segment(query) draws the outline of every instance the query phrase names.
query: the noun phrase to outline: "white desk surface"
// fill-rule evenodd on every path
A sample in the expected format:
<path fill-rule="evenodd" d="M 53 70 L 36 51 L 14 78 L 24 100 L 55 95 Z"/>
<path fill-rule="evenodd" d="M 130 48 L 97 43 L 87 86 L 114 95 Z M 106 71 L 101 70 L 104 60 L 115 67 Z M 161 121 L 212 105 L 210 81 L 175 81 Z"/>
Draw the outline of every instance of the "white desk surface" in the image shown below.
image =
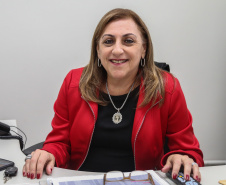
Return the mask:
<path fill-rule="evenodd" d="M 34 184 L 39 184 L 39 181 L 44 182 L 47 178 L 52 177 L 64 177 L 68 176 L 87 175 L 91 175 L 98 174 L 98 173 L 69 170 L 58 168 L 55 167 L 51 176 L 44 174 L 42 178 L 40 179 L 34 179 L 32 180 L 22 176 L 22 170 L 24 163 L 25 156 L 20 149 L 19 145 L 19 141 L 14 139 L 6 140 L 1 140 L 0 138 L 0 143 L 1 149 L 0 154 L 0 158 L 7 159 L 13 161 L 18 168 L 18 173 L 16 177 L 14 177 L 7 182 L 7 184 L 31 184 L 36 185 Z M 201 166 L 200 171 L 202 175 L 202 179 L 201 184 L 204 185 L 219 185 L 218 182 L 220 180 L 226 180 L 226 164 L 221 166 L 202 167 Z M 174 185 L 174 183 L 167 178 L 164 173 L 158 171 L 157 173 L 158 173 L 164 178 L 171 184 Z M 4 184 L 3 177 L 3 172 L 5 171 L 0 171 L 0 184 Z M 10 122 L 14 125 L 15 125 L 16 122 Z"/>
<path fill-rule="evenodd" d="M 22 176 L 22 168 L 24 164 L 24 160 L 25 156 L 21 151 L 19 147 L 19 142 L 16 140 L 0 140 L 1 151 L 0 154 L 0 158 L 7 159 L 15 162 L 15 166 L 19 167 L 18 168 L 18 172 L 17 176 L 11 179 L 6 183 L 9 184 L 21 184 L 25 183 L 32 184 L 38 184 L 39 181 L 43 181 L 47 179 L 49 176 L 44 174 L 42 178 L 40 180 L 36 179 L 31 180 Z M 202 179 L 201 183 L 204 185 L 217 185 L 219 180 L 226 180 L 226 164 L 221 166 L 204 167 L 200 168 L 200 170 L 202 175 Z M 96 174 L 98 173 L 88 172 L 84 172 L 80 171 L 68 170 L 54 167 L 51 177 L 75 176 L 78 175 L 91 175 Z M 3 171 L 0 171 L 0 184 L 3 184 Z M 160 173 L 162 177 L 167 179 L 164 173 L 160 172 L 157 173 Z M 175 184 L 169 180 L 166 180 L 171 183 L 169 184 Z"/>

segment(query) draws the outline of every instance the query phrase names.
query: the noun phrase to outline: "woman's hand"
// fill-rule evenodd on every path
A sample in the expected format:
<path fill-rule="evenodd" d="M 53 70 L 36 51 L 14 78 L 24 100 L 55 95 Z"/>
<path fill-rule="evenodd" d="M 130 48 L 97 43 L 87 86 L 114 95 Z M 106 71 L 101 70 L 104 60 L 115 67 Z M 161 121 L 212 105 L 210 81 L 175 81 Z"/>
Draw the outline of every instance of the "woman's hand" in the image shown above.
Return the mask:
<path fill-rule="evenodd" d="M 55 157 L 50 153 L 46 151 L 37 149 L 36 151 L 31 153 L 32 157 L 31 159 L 27 159 L 24 166 L 23 167 L 23 176 L 29 178 L 34 179 L 35 177 L 38 179 L 40 179 L 42 176 L 44 168 L 46 172 L 49 176 L 52 172 L 52 170 L 55 164 Z"/>
<path fill-rule="evenodd" d="M 162 168 L 162 172 L 167 173 L 171 168 L 172 170 L 172 178 L 175 179 L 177 178 L 179 170 L 183 164 L 184 170 L 184 176 L 185 180 L 189 180 L 191 172 L 193 172 L 193 178 L 200 182 L 201 180 L 201 175 L 199 171 L 199 167 L 198 167 L 197 163 L 194 163 L 194 160 L 186 155 L 174 154 L 173 154 L 169 156 L 164 167 Z"/>

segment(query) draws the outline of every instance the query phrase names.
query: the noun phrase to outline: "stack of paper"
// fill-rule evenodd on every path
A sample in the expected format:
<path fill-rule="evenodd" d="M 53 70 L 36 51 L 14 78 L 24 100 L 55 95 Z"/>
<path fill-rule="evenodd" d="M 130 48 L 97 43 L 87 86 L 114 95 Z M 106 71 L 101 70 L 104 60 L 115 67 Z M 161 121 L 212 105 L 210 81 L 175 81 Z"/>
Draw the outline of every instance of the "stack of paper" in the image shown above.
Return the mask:
<path fill-rule="evenodd" d="M 103 185 L 103 175 L 89 175 L 85 176 L 78 176 L 66 177 L 52 178 L 48 178 L 47 180 L 47 184 L 50 185 Z M 151 183 L 147 181 L 135 181 L 125 180 L 123 181 L 111 182 L 107 182 L 106 185 L 138 185 L 145 184 L 147 185 Z M 169 185 L 169 183 L 164 180 L 157 175 L 153 170 L 149 170 L 146 172 L 150 173 L 155 183 L 155 185 Z M 116 178 L 120 175 L 116 173 L 115 172 L 111 178 Z M 129 176 L 129 173 L 125 173 L 124 172 L 125 176 Z"/>

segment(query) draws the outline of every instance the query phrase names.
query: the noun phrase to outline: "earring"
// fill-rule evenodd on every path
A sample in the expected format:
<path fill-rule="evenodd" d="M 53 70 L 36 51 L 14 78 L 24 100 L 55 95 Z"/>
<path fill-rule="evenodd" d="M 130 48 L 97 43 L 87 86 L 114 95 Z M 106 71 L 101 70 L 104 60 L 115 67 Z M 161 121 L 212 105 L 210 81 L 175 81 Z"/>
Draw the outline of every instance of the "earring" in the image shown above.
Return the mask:
<path fill-rule="evenodd" d="M 145 65 L 145 58 L 140 60 L 142 61 L 140 63 L 143 68 Z"/>
<path fill-rule="evenodd" d="M 98 57 L 98 64 L 97 62 L 98 67 L 101 67 L 102 66 L 101 63 L 100 59 Z"/>

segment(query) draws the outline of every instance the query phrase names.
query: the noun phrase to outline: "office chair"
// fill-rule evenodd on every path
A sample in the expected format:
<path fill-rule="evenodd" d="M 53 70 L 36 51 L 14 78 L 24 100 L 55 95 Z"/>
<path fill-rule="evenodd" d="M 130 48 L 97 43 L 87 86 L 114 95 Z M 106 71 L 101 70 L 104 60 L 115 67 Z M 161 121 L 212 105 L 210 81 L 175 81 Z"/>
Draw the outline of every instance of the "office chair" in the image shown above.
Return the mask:
<path fill-rule="evenodd" d="M 30 154 L 37 149 L 41 149 L 43 146 L 44 142 L 39 142 L 41 143 L 38 143 L 24 150 L 23 151 L 24 154 L 26 155 Z M 166 71 L 170 72 L 170 68 L 168 64 L 161 62 L 154 62 L 157 67 Z M 168 140 L 168 138 L 166 138 L 164 146 L 164 154 L 168 153 L 169 151 L 168 144 L 167 146 Z"/>

